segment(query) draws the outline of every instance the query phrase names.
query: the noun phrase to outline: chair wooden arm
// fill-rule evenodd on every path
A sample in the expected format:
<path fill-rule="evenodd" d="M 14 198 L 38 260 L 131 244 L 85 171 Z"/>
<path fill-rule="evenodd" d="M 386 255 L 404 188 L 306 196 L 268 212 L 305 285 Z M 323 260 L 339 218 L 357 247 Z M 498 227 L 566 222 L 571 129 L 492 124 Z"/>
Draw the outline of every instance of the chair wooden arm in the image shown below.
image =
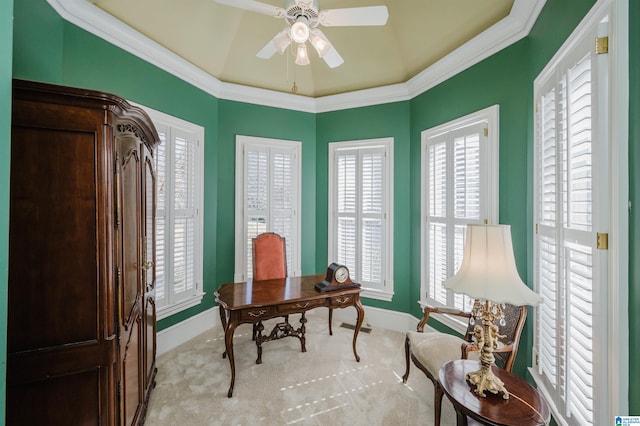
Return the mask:
<path fill-rule="evenodd" d="M 475 342 L 466 342 L 466 341 L 462 343 L 461 348 L 461 358 L 464 359 L 468 359 L 469 354 L 470 352 L 481 351 L 478 347 Z"/>
<path fill-rule="evenodd" d="M 426 325 L 431 313 L 451 315 L 467 318 L 467 319 L 471 317 L 471 314 L 452 307 L 438 307 L 426 306 L 424 309 L 424 313 L 423 317 L 417 326 L 417 332 L 424 332 L 424 326 Z"/>

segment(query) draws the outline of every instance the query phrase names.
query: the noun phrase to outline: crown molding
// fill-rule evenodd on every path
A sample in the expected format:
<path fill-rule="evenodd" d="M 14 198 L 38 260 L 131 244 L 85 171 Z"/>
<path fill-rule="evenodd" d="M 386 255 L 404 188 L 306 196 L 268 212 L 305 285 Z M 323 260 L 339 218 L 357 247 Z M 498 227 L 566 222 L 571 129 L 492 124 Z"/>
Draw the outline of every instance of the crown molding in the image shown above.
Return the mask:
<path fill-rule="evenodd" d="M 214 95 L 218 98 L 272 107 L 288 109 L 305 112 L 316 113 L 316 98 L 309 97 L 281 92 L 230 83 L 220 82 L 220 90 Z"/>
<path fill-rule="evenodd" d="M 316 112 L 328 112 L 338 110 L 368 106 L 390 103 L 409 100 L 410 96 L 406 84 L 402 83 L 393 85 L 383 86 L 375 88 L 327 96 L 316 98 Z"/>
<path fill-rule="evenodd" d="M 500 21 L 434 64 L 427 68 L 407 82 L 408 90 L 411 98 L 419 95 L 487 58 L 501 50 L 515 43 L 528 35 L 544 5 L 547 0 L 515 0 L 509 16 Z"/>
<path fill-rule="evenodd" d="M 217 97 L 223 83 L 197 67 L 125 24 L 86 0 L 46 0 L 61 17 L 69 22 L 106 41 L 206 92 Z"/>
<path fill-rule="evenodd" d="M 333 111 L 409 100 L 523 38 L 528 34 L 547 0 L 515 0 L 509 15 L 505 18 L 406 82 L 392 85 L 315 98 L 222 82 L 102 10 L 87 0 L 46 0 L 62 18 L 73 24 L 218 98 L 266 106 L 313 113 Z"/>

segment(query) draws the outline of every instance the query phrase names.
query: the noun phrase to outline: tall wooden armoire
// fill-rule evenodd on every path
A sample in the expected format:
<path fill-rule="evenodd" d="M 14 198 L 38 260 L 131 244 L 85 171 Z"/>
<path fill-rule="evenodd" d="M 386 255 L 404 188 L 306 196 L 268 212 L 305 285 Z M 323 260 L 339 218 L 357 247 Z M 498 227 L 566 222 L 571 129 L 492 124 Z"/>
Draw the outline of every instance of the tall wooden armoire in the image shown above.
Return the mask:
<path fill-rule="evenodd" d="M 149 395 L 155 383 L 155 357 L 156 347 L 154 291 L 155 281 L 155 181 L 153 153 L 159 139 L 151 120 L 144 112 L 116 96 L 94 91 L 14 80 L 13 94 L 11 150 L 6 420 L 8 425 L 125 425 L 144 423 Z"/>

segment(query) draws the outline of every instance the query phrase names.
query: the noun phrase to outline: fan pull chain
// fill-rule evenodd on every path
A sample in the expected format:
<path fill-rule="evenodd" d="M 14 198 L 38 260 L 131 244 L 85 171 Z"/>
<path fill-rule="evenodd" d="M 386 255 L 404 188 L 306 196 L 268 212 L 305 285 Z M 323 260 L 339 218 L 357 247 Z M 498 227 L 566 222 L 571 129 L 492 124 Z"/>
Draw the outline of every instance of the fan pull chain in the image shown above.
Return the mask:
<path fill-rule="evenodd" d="M 293 54 L 291 46 L 290 44 L 287 48 L 287 50 L 290 50 L 291 54 L 287 54 L 287 58 L 286 62 L 287 66 L 287 81 L 289 76 L 290 63 L 289 65 L 290 60 L 293 55 Z M 293 76 L 292 81 L 293 79 L 293 84 L 291 88 L 291 92 L 295 94 L 298 90 L 298 87 L 295 80 L 295 65 L 293 68 L 293 73 L 292 71 Z"/>

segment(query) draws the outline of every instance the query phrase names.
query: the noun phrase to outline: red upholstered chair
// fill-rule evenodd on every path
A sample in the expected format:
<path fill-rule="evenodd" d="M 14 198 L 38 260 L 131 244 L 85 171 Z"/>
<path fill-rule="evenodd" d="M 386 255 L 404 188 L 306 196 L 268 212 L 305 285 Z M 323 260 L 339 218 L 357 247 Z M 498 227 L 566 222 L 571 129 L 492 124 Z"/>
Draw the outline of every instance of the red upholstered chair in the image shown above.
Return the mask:
<path fill-rule="evenodd" d="M 285 238 L 273 232 L 266 232 L 259 235 L 252 239 L 253 279 L 257 281 L 272 279 L 279 279 L 287 277 L 286 242 Z"/>
<path fill-rule="evenodd" d="M 286 243 L 285 238 L 273 232 L 266 232 L 258 235 L 252 239 L 253 281 L 287 278 Z M 292 329 L 288 321 L 288 316 L 284 316 L 284 323 L 275 326 L 284 332 Z M 253 326 L 253 338 L 255 339 L 258 332 L 263 330 L 262 322 L 260 321 Z M 332 334 L 332 317 L 333 309 L 329 307 L 329 330 L 331 336 Z M 305 324 L 306 320 L 303 312 L 301 322 Z"/>
<path fill-rule="evenodd" d="M 281 279 L 287 277 L 286 241 L 284 237 L 272 232 L 266 232 L 258 235 L 252 239 L 253 282 L 274 279 Z M 280 333 L 289 334 L 294 330 L 288 320 L 288 315 L 286 315 L 283 322 L 276 325 L 272 334 L 279 329 Z M 254 341 L 264 328 L 261 320 L 253 324 L 253 339 Z M 256 363 L 261 363 L 261 345 L 258 343 L 258 358 Z M 306 321 L 303 314 L 302 321 Z"/>

